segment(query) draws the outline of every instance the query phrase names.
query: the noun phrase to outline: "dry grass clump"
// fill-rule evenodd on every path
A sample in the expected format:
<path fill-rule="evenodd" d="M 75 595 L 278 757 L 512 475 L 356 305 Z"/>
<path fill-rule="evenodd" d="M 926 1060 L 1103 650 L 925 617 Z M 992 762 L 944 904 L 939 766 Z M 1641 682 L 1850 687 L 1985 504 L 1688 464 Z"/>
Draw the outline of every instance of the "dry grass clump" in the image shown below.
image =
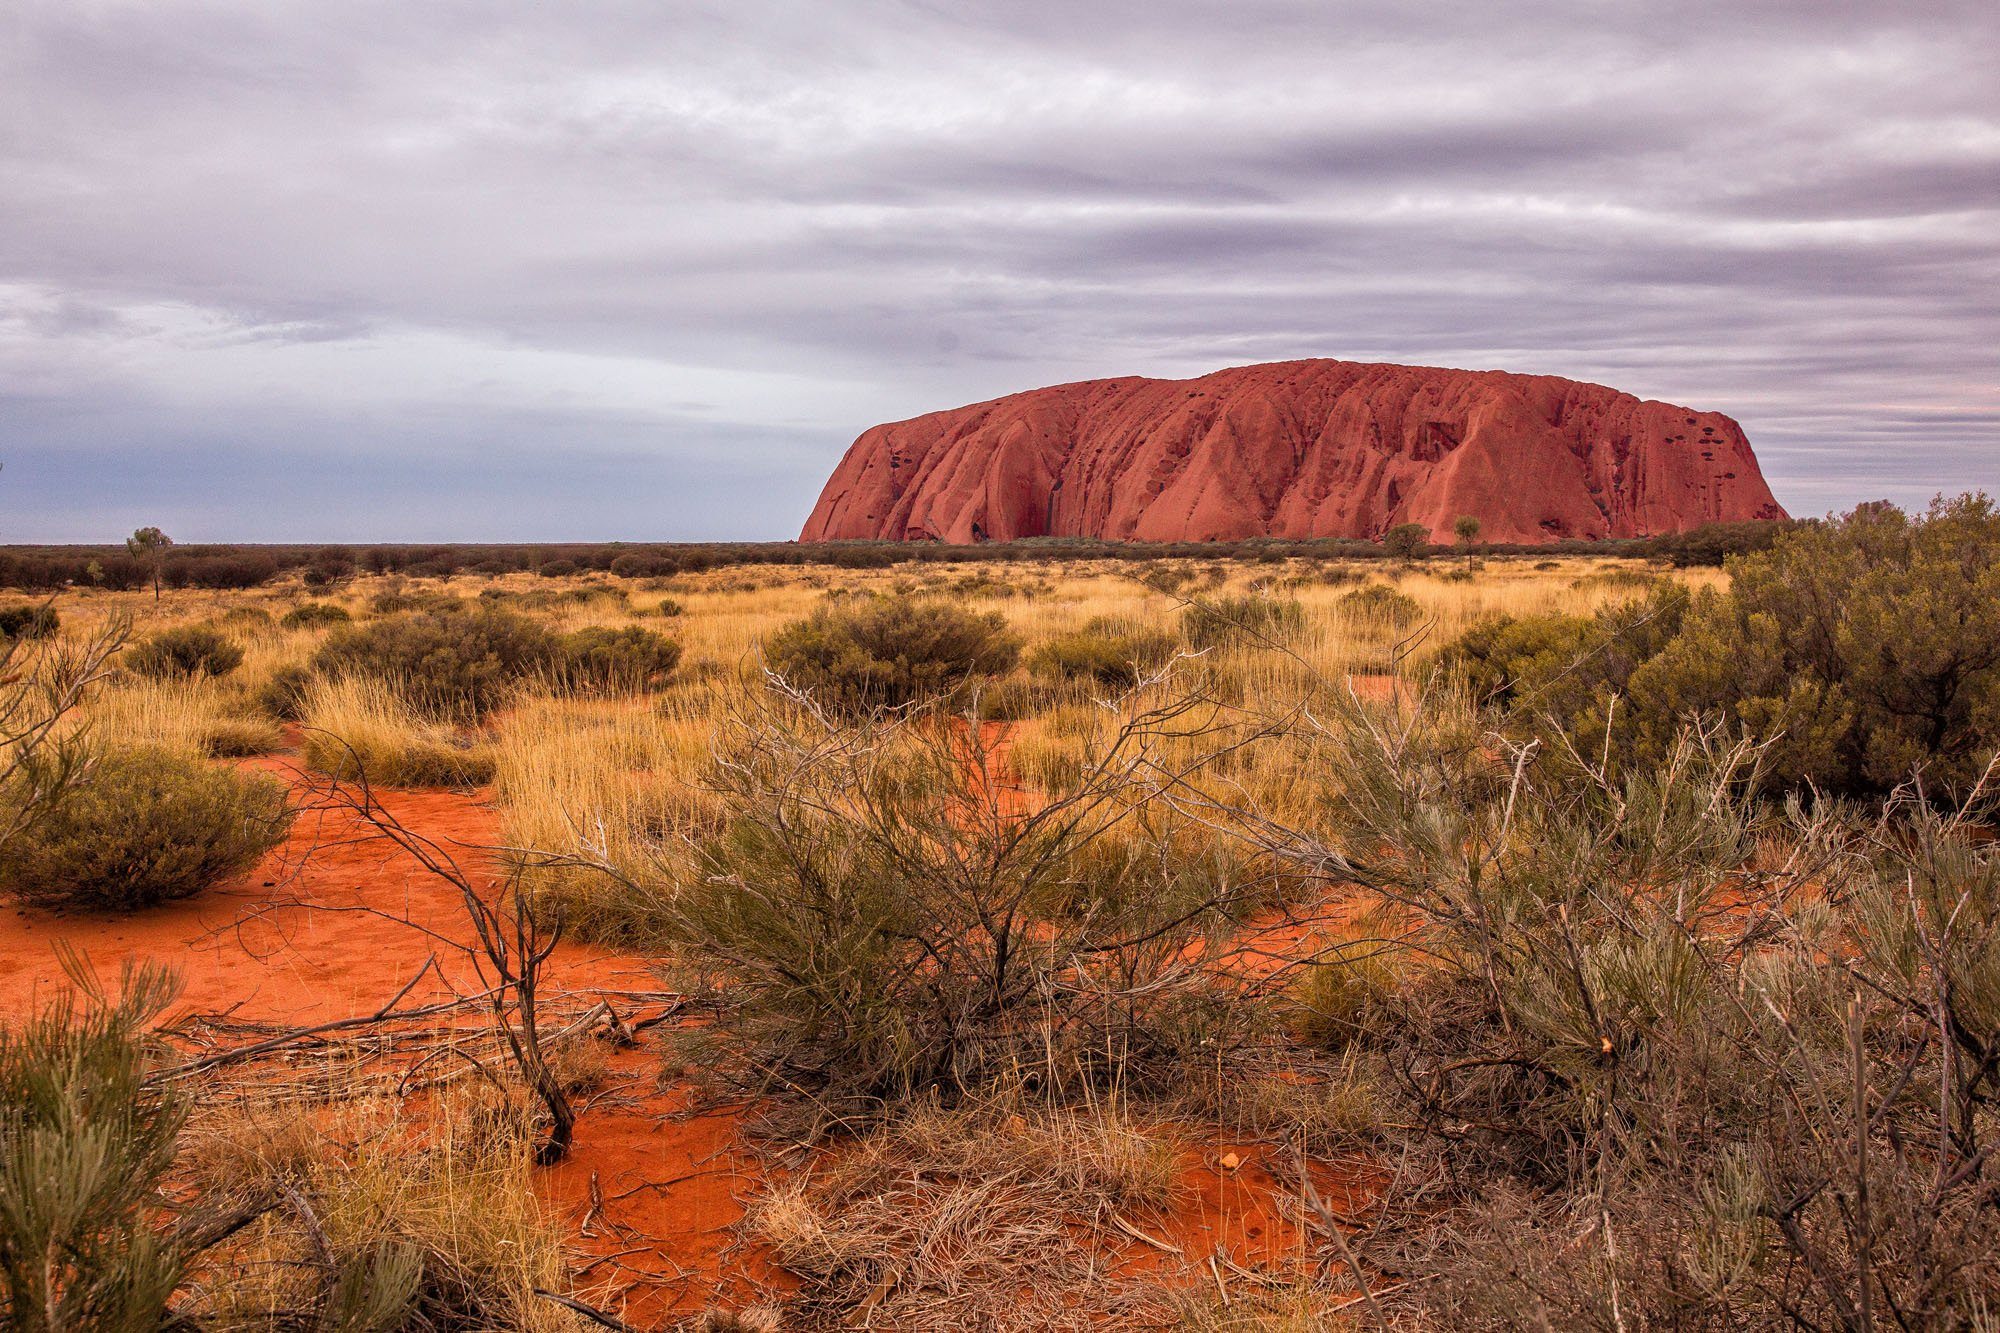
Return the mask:
<path fill-rule="evenodd" d="M 301 755 L 309 766 L 339 779 L 357 779 L 394 786 L 471 786 L 491 781 L 497 769 L 493 747 L 468 740 L 449 724 L 421 716 L 384 682 L 360 677 L 312 680 L 306 687 L 301 714 L 305 729 Z"/>
<path fill-rule="evenodd" d="M 1036 646 L 1027 659 L 1030 670 L 1061 680 L 1080 680 L 1127 689 L 1157 671 L 1172 659 L 1179 646 L 1172 634 L 1151 628 L 1136 620 L 1097 616 L 1077 630 L 1056 636 Z"/>
<path fill-rule="evenodd" d="M 199 1300 L 188 1312 L 202 1326 L 280 1328 L 306 1317 L 310 1327 L 348 1329 L 502 1329 L 544 1333 L 588 1327 L 577 1315 L 535 1293 L 569 1290 L 561 1239 L 532 1190 L 533 1141 L 514 1114 L 488 1096 L 446 1092 L 417 1105 L 405 1098 L 382 1095 L 334 1105 L 244 1103 L 202 1114 L 189 1133 L 186 1155 L 191 1187 L 207 1199 L 258 1210 L 258 1220 L 204 1260 L 197 1271 Z"/>
<path fill-rule="evenodd" d="M 101 752 L 92 759 L 81 780 L 0 846 L 0 893 L 33 904 L 100 910 L 133 910 L 196 894 L 247 868 L 285 837 L 290 820 L 283 783 L 217 767 L 164 750 L 134 749 Z"/>
<path fill-rule="evenodd" d="M 1103 1278 L 1086 1238 L 1094 1234 L 1122 1244 L 1126 1234 L 1113 1219 L 1144 1226 L 1172 1201 L 1176 1157 L 1172 1144 L 1138 1129 L 1115 1110 L 1016 1109 L 1005 1100 L 949 1112 L 924 1102 L 910 1106 L 864 1140 L 832 1149 L 828 1164 L 771 1191 L 752 1206 L 749 1227 L 805 1285 L 784 1306 L 792 1327 L 839 1328 L 863 1318 L 897 1329 L 1097 1328 L 1128 1309 L 1123 1286 Z"/>
<path fill-rule="evenodd" d="M 686 840 L 712 833 L 722 821 L 716 797 L 699 784 L 713 724 L 698 706 L 638 708 L 625 701 L 554 695 L 525 700 L 510 716 L 495 745 L 495 797 L 503 812 L 508 844 L 550 853 L 554 862 L 533 870 L 528 883 L 539 907 L 559 915 L 568 931 L 584 939 L 655 947 L 666 941 L 676 848 Z M 564 864 L 566 857 L 585 857 L 591 865 Z"/>

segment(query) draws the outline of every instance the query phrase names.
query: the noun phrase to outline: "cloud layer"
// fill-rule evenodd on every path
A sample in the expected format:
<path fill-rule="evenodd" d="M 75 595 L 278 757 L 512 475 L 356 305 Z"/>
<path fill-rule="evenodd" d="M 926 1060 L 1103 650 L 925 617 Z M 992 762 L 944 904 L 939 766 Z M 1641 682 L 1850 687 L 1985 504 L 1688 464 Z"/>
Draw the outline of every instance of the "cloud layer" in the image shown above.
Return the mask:
<path fill-rule="evenodd" d="M 0 29 L 0 540 L 102 540 L 154 521 L 185 539 L 653 539 L 791 536 L 844 445 L 866 425 L 1054 381 L 1319 355 L 1557 373 L 1736 415 L 1795 513 L 2000 483 L 2000 16 L 1990 3 L 1329 3 L 1325 0 L 531 4 L 521 0 L 14 0 Z"/>

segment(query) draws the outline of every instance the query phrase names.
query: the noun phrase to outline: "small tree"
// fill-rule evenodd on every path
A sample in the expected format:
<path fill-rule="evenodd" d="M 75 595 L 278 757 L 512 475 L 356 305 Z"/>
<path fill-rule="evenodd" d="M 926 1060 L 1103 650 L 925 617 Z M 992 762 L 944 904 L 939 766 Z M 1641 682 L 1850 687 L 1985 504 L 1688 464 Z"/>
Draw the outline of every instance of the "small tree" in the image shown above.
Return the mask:
<path fill-rule="evenodd" d="M 127 549 L 148 571 L 153 587 L 157 604 L 160 598 L 162 572 L 167 552 L 173 545 L 173 540 L 155 525 L 138 529 L 126 541 Z"/>
<path fill-rule="evenodd" d="M 1402 523 L 1389 528 L 1383 535 L 1382 542 L 1387 551 L 1398 558 L 1409 559 L 1419 554 L 1428 543 L 1429 532 L 1425 526 L 1417 523 Z"/>
<path fill-rule="evenodd" d="M 1477 540 L 1481 530 L 1481 522 L 1478 516 L 1467 514 L 1458 517 L 1454 523 L 1454 532 L 1461 547 L 1471 547 Z"/>

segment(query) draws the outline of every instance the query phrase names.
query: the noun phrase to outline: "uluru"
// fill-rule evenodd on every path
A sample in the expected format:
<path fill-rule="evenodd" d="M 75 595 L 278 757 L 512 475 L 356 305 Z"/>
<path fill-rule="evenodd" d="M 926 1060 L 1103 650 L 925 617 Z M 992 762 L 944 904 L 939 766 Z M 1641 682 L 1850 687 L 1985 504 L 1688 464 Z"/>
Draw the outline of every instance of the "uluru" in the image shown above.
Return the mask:
<path fill-rule="evenodd" d="M 827 483 L 800 540 L 883 539 L 967 543 L 1047 536 L 1153 541 L 1378 537 L 1393 525 L 1415 522 L 1446 542 L 1460 516 L 1476 516 L 1485 542 L 1516 543 L 1653 536 L 1716 522 L 1784 518 L 1740 426 L 1726 415 L 1647 400 L 1604 386 L 1548 376 L 1313 359 L 1236 367 L 1185 380 L 1120 377 L 1052 386 L 871 428 L 855 441 Z"/>

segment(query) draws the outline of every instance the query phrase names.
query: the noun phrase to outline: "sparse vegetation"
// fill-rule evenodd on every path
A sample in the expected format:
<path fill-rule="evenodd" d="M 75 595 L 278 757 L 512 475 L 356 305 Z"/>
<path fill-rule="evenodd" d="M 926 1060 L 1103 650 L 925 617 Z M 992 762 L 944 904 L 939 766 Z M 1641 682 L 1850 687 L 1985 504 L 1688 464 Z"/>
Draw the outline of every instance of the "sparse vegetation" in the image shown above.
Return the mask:
<path fill-rule="evenodd" d="M 352 615 L 345 607 L 329 602 L 305 602 L 289 610 L 281 619 L 280 623 L 287 629 L 300 629 L 350 623 Z"/>
<path fill-rule="evenodd" d="M 1994 513 L 1972 497 L 1912 519 L 1882 509 L 1786 529 L 1721 570 L 1572 549 L 1400 563 L 1375 544 L 1193 548 L 1131 577 L 1121 556 L 1045 542 L 1032 570 L 935 568 L 931 549 L 858 550 L 797 568 L 680 548 L 493 548 L 477 572 L 448 550 L 359 552 L 340 603 L 387 608 L 361 624 L 281 616 L 297 593 L 184 592 L 201 551 L 174 550 L 158 611 L 118 556 L 92 588 L 57 595 L 59 632 L 3 643 L 0 868 L 51 841 L 121 867 L 189 860 L 202 820 L 139 806 L 195 781 L 271 786 L 215 758 L 298 741 L 299 855 L 264 893 L 201 904 L 201 943 L 246 966 L 379 979 L 285 1029 L 266 988 L 238 1011 L 204 971 L 199 1014 L 127 1041 L 142 1111 L 168 1109 L 161 1171 L 128 1156 L 106 1102 L 71 1098 L 126 1184 L 91 1188 L 55 1287 L 87 1293 L 130 1251 L 145 1329 L 478 1328 L 692 1327 L 1458 1328 L 1980 1327 L 2000 1289 L 2000 1213 L 1988 1184 L 2000 1096 L 2000 852 L 1991 840 Z M 229 674 L 108 672 L 128 612 L 155 633 L 224 628 L 243 657 Z M 49 924 L 84 942 L 174 926 L 172 914 L 29 917 L 21 951 Z M 5 1185 L 46 1223 L 65 1181 L 42 1146 Z M 77 1069 L 99 1065 L 14 1018 L 0 1048 L 23 1032 Z M 674 579 L 643 594 L 597 571 L 641 578 L 671 552 Z M 172 780 L 119 776 L 132 742 Z"/>

